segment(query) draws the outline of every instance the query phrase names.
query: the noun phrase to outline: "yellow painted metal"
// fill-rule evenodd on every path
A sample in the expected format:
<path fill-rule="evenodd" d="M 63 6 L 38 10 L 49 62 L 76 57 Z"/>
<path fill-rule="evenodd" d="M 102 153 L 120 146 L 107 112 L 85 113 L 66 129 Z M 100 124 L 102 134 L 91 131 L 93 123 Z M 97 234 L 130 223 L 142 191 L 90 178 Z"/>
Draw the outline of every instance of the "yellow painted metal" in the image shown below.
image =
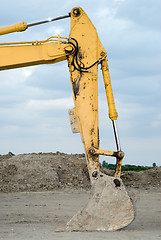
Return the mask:
<path fill-rule="evenodd" d="M 99 149 L 99 140 L 98 117 L 98 87 L 97 64 L 92 67 L 87 71 L 83 72 L 73 68 L 72 62 L 74 57 L 70 56 L 68 58 L 69 71 L 70 70 L 71 83 L 73 91 L 73 98 L 75 106 L 75 110 L 79 120 L 81 136 L 84 146 L 86 154 L 88 168 L 90 173 L 96 170 L 99 170 L 99 155 L 92 156 L 89 152 L 90 147 L 93 146 Z M 78 17 L 76 13 L 75 8 L 71 12 L 71 27 L 70 38 L 77 39 L 79 48 L 79 61 L 81 66 L 88 67 L 103 56 L 106 56 L 106 52 L 99 40 L 96 29 L 86 14 L 81 8 L 77 8 L 79 13 Z"/>
<path fill-rule="evenodd" d="M 27 23 L 23 21 L 22 21 L 20 22 L 19 22 L 15 24 L 3 27 L 0 28 L 0 35 L 8 34 L 9 33 L 16 32 L 25 31 L 27 28 Z"/>
<path fill-rule="evenodd" d="M 28 41 L 20 42 L 10 42 L 0 43 L 0 46 L 6 46 L 15 45 L 13 46 L 22 45 L 26 45 L 30 44 L 35 45 L 47 43 L 52 42 L 57 42 L 57 44 L 59 40 L 57 39 L 60 38 L 60 43 L 64 43 L 68 44 L 67 43 L 68 38 L 66 37 L 62 37 L 61 35 L 61 38 L 58 34 L 58 36 L 52 36 L 50 37 L 45 40 Z"/>
<path fill-rule="evenodd" d="M 123 159 L 124 158 L 120 159 L 117 158 L 115 172 L 114 177 L 116 177 L 120 178 L 121 174 L 122 161 Z"/>
<path fill-rule="evenodd" d="M 109 118 L 112 120 L 116 120 L 118 116 L 115 105 L 113 94 L 111 83 L 109 71 L 108 66 L 107 59 L 108 58 L 104 59 L 101 63 L 102 70 L 104 81 L 105 88 L 107 99 L 109 111 Z"/>
<path fill-rule="evenodd" d="M 29 66 L 43 64 L 49 64 L 59 62 L 65 60 L 66 60 L 67 56 L 73 52 L 73 46 L 69 44 L 68 43 L 64 38 L 62 39 L 60 43 L 60 35 L 58 38 L 54 37 L 43 41 L 23 42 L 12 43 L 13 46 L 10 46 L 10 44 L 0 44 L 0 70 L 10 69 Z"/>
<path fill-rule="evenodd" d="M 114 156 L 115 154 L 115 152 L 114 151 L 110 151 L 97 149 L 93 147 L 92 146 L 89 150 L 89 153 L 93 155 L 101 155 L 110 156 Z"/>

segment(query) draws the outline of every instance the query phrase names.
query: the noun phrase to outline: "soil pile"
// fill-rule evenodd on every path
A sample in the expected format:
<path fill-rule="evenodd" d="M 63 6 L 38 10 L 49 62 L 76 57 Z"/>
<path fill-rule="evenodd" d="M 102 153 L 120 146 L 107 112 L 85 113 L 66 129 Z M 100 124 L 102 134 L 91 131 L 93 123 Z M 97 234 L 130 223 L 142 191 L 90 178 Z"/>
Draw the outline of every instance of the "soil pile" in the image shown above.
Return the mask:
<path fill-rule="evenodd" d="M 122 171 L 121 178 L 126 187 L 141 188 L 148 189 L 153 188 L 157 188 L 161 187 L 161 168 L 157 167 L 147 170 L 138 172 L 131 171 L 127 171 L 123 172 Z M 107 168 L 101 168 L 101 171 L 108 175 L 113 176 L 114 175 L 114 171 L 106 169 Z"/>
<path fill-rule="evenodd" d="M 54 153 L 36 153 L 15 155 L 11 153 L 4 155 L 0 155 L 0 191 L 5 192 L 33 191 L 38 191 L 58 189 L 62 189 L 67 187 L 76 188 L 80 188 L 89 189 L 90 185 L 89 176 L 86 163 L 85 156 L 84 154 L 68 154 L 58 152 Z M 147 189 L 151 187 L 157 187 L 161 186 L 161 168 L 154 168 L 149 170 L 141 172 L 123 172 L 121 177 L 125 185 L 129 187 L 142 188 Z M 101 171 L 109 175 L 113 175 L 114 172 L 110 170 L 101 167 Z"/>
<path fill-rule="evenodd" d="M 85 160 L 85 154 L 77 154 L 71 155 L 58 152 L 56 153 L 38 153 L 14 155 L 10 153 L 6 155 L 0 155 L 0 190 L 4 192 L 31 191 L 36 191 L 49 190 L 63 188 L 67 187 L 82 188 L 90 188 L 89 177 L 88 172 Z"/>

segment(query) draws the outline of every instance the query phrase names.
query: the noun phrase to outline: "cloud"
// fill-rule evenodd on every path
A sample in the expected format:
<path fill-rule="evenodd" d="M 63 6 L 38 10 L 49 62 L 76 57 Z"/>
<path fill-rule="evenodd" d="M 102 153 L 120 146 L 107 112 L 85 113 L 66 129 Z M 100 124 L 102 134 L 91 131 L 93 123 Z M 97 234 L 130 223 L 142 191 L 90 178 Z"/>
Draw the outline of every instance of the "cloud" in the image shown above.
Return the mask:
<path fill-rule="evenodd" d="M 133 0 L 129 1 L 124 1 L 120 6 L 118 9 L 117 14 L 117 16 L 132 21 L 137 25 L 144 31 L 147 29 L 153 29 L 159 31 L 160 31 L 161 24 L 160 23 L 160 15 L 158 14 L 161 8 L 161 4 L 160 0 L 156 0 L 155 2 L 152 0 L 147 0 L 149 1 L 143 0 Z"/>
<path fill-rule="evenodd" d="M 67 98 L 63 98 L 50 100 L 30 100 L 27 104 L 27 108 L 31 109 L 32 110 L 41 110 L 58 109 L 65 109 L 72 108 L 73 106 L 73 98 L 71 97 Z"/>
<path fill-rule="evenodd" d="M 160 104 L 161 100 L 160 90 L 161 86 L 160 80 L 161 76 L 160 60 L 161 58 L 161 27 L 160 14 L 161 4 L 160 0 L 108 0 L 92 1 L 80 0 L 72 1 L 38 0 L 25 2 L 16 0 L 12 1 L 7 0 L 2 3 L 1 9 L 0 22 L 1 26 L 9 25 L 19 21 L 23 20 L 29 23 L 66 14 L 75 6 L 81 6 L 86 12 L 96 27 L 100 39 L 108 54 L 110 72 L 114 93 L 116 105 L 119 114 L 118 123 L 118 128 L 120 135 L 121 143 L 126 154 L 125 160 L 127 163 L 150 164 L 157 159 L 160 151 L 161 132 L 160 128 L 161 120 Z M 0 108 L 1 112 L 0 127 L 1 133 L 0 137 L 2 153 L 10 151 L 17 153 L 35 151 L 55 151 L 60 150 L 68 152 L 81 152 L 83 149 L 79 134 L 72 136 L 69 123 L 67 109 L 73 107 L 72 92 L 68 67 L 66 61 L 52 65 L 44 65 L 0 72 Z M 70 31 L 70 19 L 64 20 L 50 23 L 31 28 L 24 32 L 9 34 L 1 37 L 1 42 L 16 41 L 42 40 L 54 35 L 60 34 L 68 38 Z M 99 70 L 100 130 L 101 135 L 100 139 L 101 148 L 109 150 L 115 149 L 115 145 L 112 127 L 110 120 L 108 120 L 108 112 L 101 72 Z"/>
<path fill-rule="evenodd" d="M 23 70 L 24 75 L 26 78 L 30 76 L 31 76 L 32 72 L 31 70 Z"/>
<path fill-rule="evenodd" d="M 58 36 L 59 35 L 63 36 L 63 31 L 64 33 L 65 29 L 61 27 L 62 28 L 58 27 L 60 28 L 54 28 L 56 27 L 52 26 L 51 27 L 47 29 L 47 33 L 50 35 Z"/>
<path fill-rule="evenodd" d="M 158 128 L 161 128 L 161 113 L 157 114 L 156 114 L 155 120 L 154 118 L 152 124 L 153 128 L 155 128 L 158 132 Z"/>

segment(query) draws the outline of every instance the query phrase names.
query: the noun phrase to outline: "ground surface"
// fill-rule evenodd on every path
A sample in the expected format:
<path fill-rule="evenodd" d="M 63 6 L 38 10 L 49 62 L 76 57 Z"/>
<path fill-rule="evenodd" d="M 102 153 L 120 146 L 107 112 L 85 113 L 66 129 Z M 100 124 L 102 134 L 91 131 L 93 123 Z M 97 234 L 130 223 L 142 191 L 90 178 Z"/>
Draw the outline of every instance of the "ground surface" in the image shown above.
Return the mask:
<path fill-rule="evenodd" d="M 0 239 L 15 240 L 42 239 L 51 240 L 64 239 L 62 240 L 89 239 L 119 239 L 144 239 L 152 239 L 161 240 L 161 169 L 157 168 L 152 169 L 145 172 L 135 173 L 131 172 L 123 173 L 122 178 L 127 189 L 134 202 L 136 216 L 134 221 L 126 228 L 116 232 L 86 232 L 82 233 L 78 232 L 56 232 L 57 228 L 62 226 L 87 202 L 89 193 L 90 186 L 88 173 L 83 153 L 80 155 L 70 155 L 58 153 L 40 154 L 24 154 L 16 156 L 10 153 L 0 157 L 0 235 Z M 103 171 L 109 174 L 114 173 L 105 169 Z"/>
<path fill-rule="evenodd" d="M 74 190 L 50 192 L 10 193 L 1 193 L 0 198 L 1 202 L 0 213 L 0 239 L 15 240 L 26 240 L 30 239 L 37 240 L 43 239 L 48 240 L 57 240 L 61 239 L 66 240 L 87 239 L 91 240 L 102 239 L 110 239 L 114 240 L 122 239 L 126 240 L 137 239 L 141 240 L 148 239 L 161 240 L 161 194 L 159 191 L 139 190 L 133 189 L 134 192 L 137 199 L 136 204 L 136 216 L 131 225 L 120 231 L 114 232 L 86 232 L 82 233 L 78 232 L 55 232 L 56 228 L 64 225 L 80 207 L 84 205 L 88 198 L 88 192 L 81 190 Z"/>

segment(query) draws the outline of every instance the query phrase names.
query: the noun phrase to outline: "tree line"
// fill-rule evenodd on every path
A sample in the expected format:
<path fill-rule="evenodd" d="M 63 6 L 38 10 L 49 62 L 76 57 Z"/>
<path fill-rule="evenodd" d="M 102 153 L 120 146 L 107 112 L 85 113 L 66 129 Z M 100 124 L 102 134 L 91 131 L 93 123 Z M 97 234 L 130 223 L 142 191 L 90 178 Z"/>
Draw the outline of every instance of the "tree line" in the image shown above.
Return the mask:
<path fill-rule="evenodd" d="M 141 165 L 135 166 L 137 165 L 132 165 L 128 164 L 122 165 L 122 171 L 135 171 L 137 172 L 147 170 L 153 168 L 157 166 L 155 162 L 154 164 L 153 162 L 152 167 L 144 166 L 139 166 Z M 109 164 L 105 161 L 103 161 L 102 164 L 102 166 L 106 168 L 111 170 L 115 170 L 115 166 L 117 165 L 113 164 Z"/>

